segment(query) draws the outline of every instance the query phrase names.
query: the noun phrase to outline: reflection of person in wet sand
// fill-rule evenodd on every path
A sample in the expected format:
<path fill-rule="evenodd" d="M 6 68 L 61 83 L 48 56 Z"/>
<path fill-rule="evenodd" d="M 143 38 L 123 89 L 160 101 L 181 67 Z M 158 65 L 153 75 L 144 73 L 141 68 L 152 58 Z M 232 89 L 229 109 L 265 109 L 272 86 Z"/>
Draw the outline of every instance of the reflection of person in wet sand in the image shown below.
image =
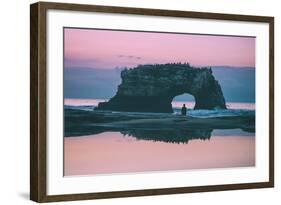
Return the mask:
<path fill-rule="evenodd" d="M 187 111 L 186 106 L 185 108 L 185 104 L 183 104 L 183 106 L 181 110 L 181 115 L 185 116 Z"/>

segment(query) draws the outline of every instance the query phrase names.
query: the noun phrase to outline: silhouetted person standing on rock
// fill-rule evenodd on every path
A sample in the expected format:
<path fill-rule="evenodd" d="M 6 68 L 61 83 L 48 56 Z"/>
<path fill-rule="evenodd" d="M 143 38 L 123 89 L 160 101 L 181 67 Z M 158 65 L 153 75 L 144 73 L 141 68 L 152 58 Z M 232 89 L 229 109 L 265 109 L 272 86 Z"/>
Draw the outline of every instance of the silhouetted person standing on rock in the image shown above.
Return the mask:
<path fill-rule="evenodd" d="M 184 115 L 185 116 L 187 112 L 187 110 L 184 103 L 183 106 L 181 110 L 181 115 Z"/>

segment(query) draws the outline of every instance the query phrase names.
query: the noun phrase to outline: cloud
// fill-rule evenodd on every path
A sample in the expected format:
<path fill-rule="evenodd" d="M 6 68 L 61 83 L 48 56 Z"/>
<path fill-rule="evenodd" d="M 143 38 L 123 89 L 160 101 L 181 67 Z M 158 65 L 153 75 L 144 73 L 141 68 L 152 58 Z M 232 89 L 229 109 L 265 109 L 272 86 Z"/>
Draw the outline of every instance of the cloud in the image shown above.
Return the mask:
<path fill-rule="evenodd" d="M 71 58 L 65 57 L 64 59 L 64 63 L 65 67 L 73 67 L 82 66 L 91 67 L 95 65 L 100 61 L 94 58 Z"/>
<path fill-rule="evenodd" d="M 124 58 L 133 59 L 139 60 L 143 58 L 139 56 L 127 55 L 123 55 L 121 54 L 116 57 L 120 58 Z"/>

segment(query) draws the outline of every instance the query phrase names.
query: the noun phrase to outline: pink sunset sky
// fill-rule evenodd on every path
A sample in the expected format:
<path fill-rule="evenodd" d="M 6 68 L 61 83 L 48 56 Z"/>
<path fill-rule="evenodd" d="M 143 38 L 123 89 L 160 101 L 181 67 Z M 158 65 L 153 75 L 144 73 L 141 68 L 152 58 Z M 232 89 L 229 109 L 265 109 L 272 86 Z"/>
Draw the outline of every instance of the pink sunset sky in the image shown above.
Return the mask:
<path fill-rule="evenodd" d="M 180 62 L 188 62 L 193 65 L 198 66 L 220 66 L 255 67 L 255 37 L 249 37 L 218 36 L 210 35 L 180 34 L 162 33 L 119 31 L 105 30 L 64 28 L 64 60 L 66 68 L 77 67 L 83 67 L 105 69 L 110 69 L 118 67 L 133 67 L 139 64 L 167 63 Z"/>

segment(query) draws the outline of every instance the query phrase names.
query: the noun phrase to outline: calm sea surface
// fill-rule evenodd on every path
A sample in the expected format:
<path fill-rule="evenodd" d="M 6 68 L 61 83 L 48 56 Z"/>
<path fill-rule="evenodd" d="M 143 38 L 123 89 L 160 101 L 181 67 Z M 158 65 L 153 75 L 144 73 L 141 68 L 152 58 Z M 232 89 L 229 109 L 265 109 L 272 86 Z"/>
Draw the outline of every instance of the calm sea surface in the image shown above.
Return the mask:
<path fill-rule="evenodd" d="M 104 102 L 109 100 L 105 99 L 74 99 L 68 98 L 64 100 L 64 105 L 77 106 L 97 106 L 99 102 Z M 233 102 L 227 102 L 226 104 L 228 109 L 240 109 L 255 110 L 255 103 L 234 102 Z M 192 109 L 196 103 L 187 101 L 186 102 L 182 101 L 174 101 L 173 100 L 172 105 L 174 108 L 178 108 L 182 107 L 183 104 L 186 104 L 187 108 L 188 108 Z"/>

